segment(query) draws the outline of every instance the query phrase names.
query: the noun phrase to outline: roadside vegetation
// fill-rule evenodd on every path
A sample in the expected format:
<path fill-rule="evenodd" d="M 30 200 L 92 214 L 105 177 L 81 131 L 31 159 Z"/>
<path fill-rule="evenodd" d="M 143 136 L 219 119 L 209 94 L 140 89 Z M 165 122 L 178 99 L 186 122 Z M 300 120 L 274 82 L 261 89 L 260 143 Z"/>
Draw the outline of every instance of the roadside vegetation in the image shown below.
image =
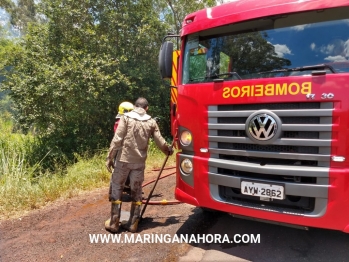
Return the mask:
<path fill-rule="evenodd" d="M 80 0 L 45 0 L 39 1 L 30 0 L 26 1 L 0 1 L 0 7 L 9 19 L 1 21 L 0 30 L 0 217 L 8 217 L 17 212 L 39 208 L 57 199 L 70 197 L 97 187 L 108 186 L 110 175 L 104 166 L 106 153 L 113 134 L 112 129 L 118 105 L 123 101 L 134 102 L 140 95 L 148 99 L 150 105 L 149 114 L 160 119 L 159 126 L 162 134 L 170 142 L 170 89 L 167 82 L 163 83 L 158 73 L 158 55 L 163 37 L 169 33 L 179 34 L 184 16 L 195 10 L 216 5 L 220 1 L 210 0 L 191 1 L 185 0 L 168 1 L 164 0 L 111 1 L 101 0 L 86 1 Z M 160 168 L 165 156 L 151 144 L 149 150 L 148 169 Z M 168 165 L 174 165 L 174 156 L 169 159 Z M 179 40 L 173 39 L 174 46 L 178 46 Z"/>
<path fill-rule="evenodd" d="M 107 187 L 109 183 L 110 174 L 105 167 L 105 158 L 108 151 L 105 150 L 95 154 L 91 157 L 87 157 L 75 155 L 75 163 L 70 165 L 63 169 L 56 168 L 55 171 L 42 171 L 41 166 L 45 159 L 32 165 L 28 162 L 37 142 L 32 134 L 12 133 L 13 125 L 8 115 L 0 117 L 0 218 L 7 218 L 25 211 L 42 207 L 51 202 L 60 198 L 66 199 L 78 195 L 83 192 L 101 187 Z M 165 157 L 155 146 L 152 142 L 149 148 L 149 156 L 147 162 L 147 171 L 161 167 Z M 168 160 L 167 166 L 174 165 L 174 156 Z"/>

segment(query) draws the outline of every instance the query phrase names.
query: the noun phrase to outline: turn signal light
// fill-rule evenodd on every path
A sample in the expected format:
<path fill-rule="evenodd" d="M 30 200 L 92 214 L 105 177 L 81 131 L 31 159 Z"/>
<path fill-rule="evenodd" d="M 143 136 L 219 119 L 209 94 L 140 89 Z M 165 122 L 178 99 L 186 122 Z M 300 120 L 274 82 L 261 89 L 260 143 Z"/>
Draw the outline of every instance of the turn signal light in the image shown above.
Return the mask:
<path fill-rule="evenodd" d="M 183 146 L 187 146 L 191 144 L 192 140 L 192 134 L 188 131 L 186 130 L 182 132 L 180 137 L 180 141 Z"/>

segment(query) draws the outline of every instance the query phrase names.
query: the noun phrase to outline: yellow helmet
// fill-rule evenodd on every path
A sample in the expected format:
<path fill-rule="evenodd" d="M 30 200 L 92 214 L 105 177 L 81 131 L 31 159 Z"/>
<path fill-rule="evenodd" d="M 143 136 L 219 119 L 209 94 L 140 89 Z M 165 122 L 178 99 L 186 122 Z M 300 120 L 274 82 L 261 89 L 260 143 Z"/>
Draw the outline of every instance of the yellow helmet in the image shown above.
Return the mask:
<path fill-rule="evenodd" d="M 122 102 L 119 106 L 118 111 L 118 115 L 115 117 L 117 118 L 121 117 L 124 113 L 130 112 L 134 109 L 134 105 L 132 103 L 128 102 Z"/>

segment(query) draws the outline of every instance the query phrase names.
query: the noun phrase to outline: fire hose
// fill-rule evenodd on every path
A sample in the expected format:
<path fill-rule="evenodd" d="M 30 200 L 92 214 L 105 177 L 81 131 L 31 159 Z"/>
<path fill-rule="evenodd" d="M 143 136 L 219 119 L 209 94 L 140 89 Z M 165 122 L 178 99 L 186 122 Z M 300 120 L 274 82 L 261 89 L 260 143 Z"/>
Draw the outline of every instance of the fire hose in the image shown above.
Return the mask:
<path fill-rule="evenodd" d="M 159 173 L 154 183 L 154 185 L 149 194 L 149 195 L 144 204 L 144 206 L 141 212 L 140 217 L 140 221 L 142 221 L 142 217 L 150 201 L 150 199 L 152 196 L 154 190 L 159 180 L 163 170 L 164 170 L 166 163 L 169 157 L 169 155 L 168 153 L 163 163 L 161 169 L 160 167 Z M 176 134 L 172 142 L 171 147 L 173 147 L 175 143 L 175 137 L 178 135 Z"/>
<path fill-rule="evenodd" d="M 177 200 L 171 200 L 169 201 L 165 199 L 164 199 L 160 201 L 148 201 L 148 205 L 174 205 L 183 203 Z M 147 182 L 142 185 L 142 187 L 144 187 L 155 182 L 157 180 L 155 179 L 152 180 Z M 174 174 L 176 173 L 175 172 L 159 177 L 159 180 L 165 178 Z M 144 204 L 146 204 L 147 199 L 143 199 L 142 202 Z M 176 167 L 170 167 L 168 168 L 163 168 L 166 169 L 171 169 Z M 155 169 L 152 171 L 158 171 L 161 169 Z"/>

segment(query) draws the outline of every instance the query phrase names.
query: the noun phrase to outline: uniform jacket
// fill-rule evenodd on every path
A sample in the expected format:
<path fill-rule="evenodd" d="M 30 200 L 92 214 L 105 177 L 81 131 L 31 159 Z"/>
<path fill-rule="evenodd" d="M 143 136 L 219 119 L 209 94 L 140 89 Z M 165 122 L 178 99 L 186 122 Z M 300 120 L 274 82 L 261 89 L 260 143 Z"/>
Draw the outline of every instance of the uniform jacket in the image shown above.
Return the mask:
<path fill-rule="evenodd" d="M 141 163 L 146 161 L 148 148 L 148 141 L 152 136 L 156 144 L 163 153 L 168 154 L 168 146 L 164 138 L 162 137 L 157 124 L 155 120 L 150 117 L 143 108 L 136 107 L 133 111 L 124 114 L 121 118 L 117 129 L 110 145 L 108 156 L 109 159 L 113 159 L 117 153 L 117 160 L 128 163 Z"/>

